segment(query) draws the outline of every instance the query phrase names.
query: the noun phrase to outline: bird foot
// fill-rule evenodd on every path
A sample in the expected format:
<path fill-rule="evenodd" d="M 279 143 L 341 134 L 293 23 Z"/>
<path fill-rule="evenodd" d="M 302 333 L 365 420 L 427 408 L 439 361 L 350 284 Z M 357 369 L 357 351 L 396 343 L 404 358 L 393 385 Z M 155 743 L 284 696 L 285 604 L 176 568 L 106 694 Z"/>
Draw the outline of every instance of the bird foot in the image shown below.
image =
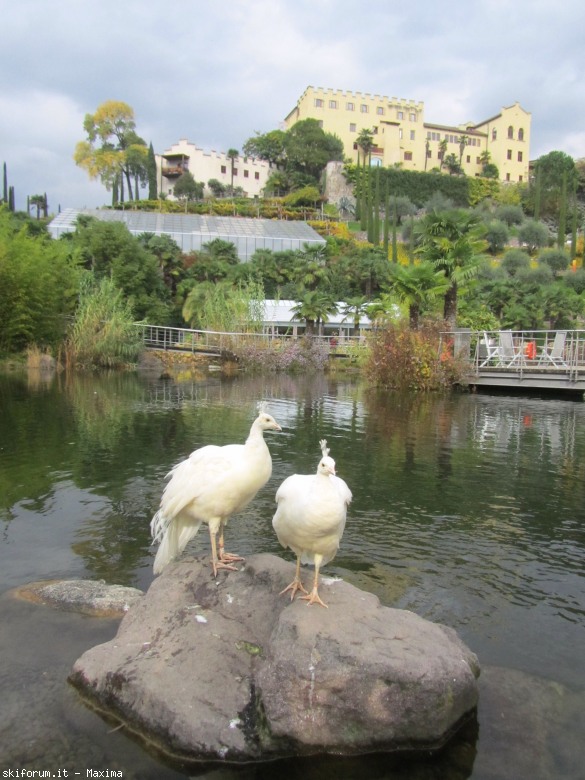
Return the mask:
<path fill-rule="evenodd" d="M 299 579 L 295 578 L 288 586 L 279 593 L 279 595 L 283 595 L 285 593 L 290 590 L 291 592 L 291 602 L 294 598 L 297 590 L 299 590 L 306 594 L 308 593 L 303 586 L 302 583 Z"/>
<path fill-rule="evenodd" d="M 219 561 L 212 561 L 213 576 L 217 578 L 218 569 L 225 569 L 231 571 L 239 571 L 236 567 L 224 562 L 217 560 Z M 242 558 L 238 560 L 243 560 Z"/>
<path fill-rule="evenodd" d="M 328 609 L 328 605 L 323 602 L 319 597 L 317 589 L 314 587 L 310 594 L 304 596 L 300 596 L 301 600 L 305 600 L 308 602 L 307 606 L 313 605 L 311 604 L 316 603 Z"/>
<path fill-rule="evenodd" d="M 220 562 L 229 562 L 244 561 L 246 558 L 239 556 L 235 554 L 228 553 L 220 549 L 219 558 Z"/>

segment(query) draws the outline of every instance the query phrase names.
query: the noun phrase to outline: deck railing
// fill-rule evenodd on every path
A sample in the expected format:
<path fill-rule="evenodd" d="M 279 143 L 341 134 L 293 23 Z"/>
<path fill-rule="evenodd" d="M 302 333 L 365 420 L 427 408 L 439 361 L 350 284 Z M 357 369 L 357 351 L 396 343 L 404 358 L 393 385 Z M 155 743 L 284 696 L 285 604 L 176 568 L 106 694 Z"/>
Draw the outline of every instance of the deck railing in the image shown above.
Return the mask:
<path fill-rule="evenodd" d="M 504 371 L 521 375 L 528 372 L 562 374 L 573 379 L 583 378 L 585 374 L 585 330 L 570 330 L 523 330 L 473 331 L 461 330 L 442 333 L 442 349 L 447 344 L 452 345 L 453 351 L 459 358 L 468 360 L 472 371 L 477 375 Z"/>
<path fill-rule="evenodd" d="M 142 330 L 143 340 L 146 346 L 153 348 L 166 350 L 170 349 L 195 352 L 207 352 L 211 354 L 220 354 L 226 352 L 233 352 L 237 350 L 238 345 L 256 343 L 274 343 L 298 339 L 298 335 L 290 334 L 281 334 L 272 332 L 254 333 L 226 332 L 201 330 L 142 324 L 135 325 Z M 342 336 L 330 334 L 314 336 L 320 341 L 327 343 L 332 351 L 351 345 L 356 346 L 365 343 L 362 336 Z"/>

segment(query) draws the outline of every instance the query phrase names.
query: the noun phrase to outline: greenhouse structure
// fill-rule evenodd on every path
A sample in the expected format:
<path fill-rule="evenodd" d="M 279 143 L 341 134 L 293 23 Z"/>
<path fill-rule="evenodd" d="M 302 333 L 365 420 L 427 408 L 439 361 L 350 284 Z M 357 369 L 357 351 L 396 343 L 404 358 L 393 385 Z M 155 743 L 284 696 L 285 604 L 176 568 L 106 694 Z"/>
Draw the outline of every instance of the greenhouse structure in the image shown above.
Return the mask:
<path fill-rule="evenodd" d="M 325 245 L 325 240 L 305 222 L 233 217 L 221 217 L 202 215 L 160 213 L 130 210 L 92 209 L 71 209 L 62 210 L 50 223 L 48 227 L 53 239 L 75 230 L 78 216 L 86 215 L 102 221 L 122 222 L 134 236 L 144 233 L 170 236 L 185 253 L 201 250 L 204 245 L 217 238 L 234 244 L 240 261 L 245 262 L 259 249 L 268 249 L 272 251 L 295 250 L 301 249 L 306 245 Z"/>

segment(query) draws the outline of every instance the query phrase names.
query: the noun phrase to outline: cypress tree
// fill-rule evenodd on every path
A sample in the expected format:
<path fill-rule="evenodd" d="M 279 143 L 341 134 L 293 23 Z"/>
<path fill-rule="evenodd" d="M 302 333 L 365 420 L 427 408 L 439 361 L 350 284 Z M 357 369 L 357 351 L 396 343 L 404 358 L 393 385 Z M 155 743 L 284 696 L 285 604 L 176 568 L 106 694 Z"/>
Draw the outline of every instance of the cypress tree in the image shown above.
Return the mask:
<path fill-rule="evenodd" d="M 573 188 L 573 196 L 572 207 L 573 205 L 572 218 L 571 245 L 570 256 L 573 261 L 577 252 L 577 226 L 578 220 L 577 197 L 577 180 L 575 177 Z"/>
<path fill-rule="evenodd" d="M 559 217 L 557 241 L 558 248 L 563 249 L 565 244 L 566 236 L 567 197 L 567 172 L 563 171 L 561 194 L 559 206 Z"/>
<path fill-rule="evenodd" d="M 377 247 L 380 242 L 380 182 L 379 167 L 377 167 L 375 177 L 374 213 L 373 214 L 373 242 Z"/>
<path fill-rule="evenodd" d="M 398 263 L 397 238 L 397 209 L 396 196 L 394 196 L 393 207 L 392 239 L 392 263 Z"/>
<path fill-rule="evenodd" d="M 10 211 L 14 212 L 15 210 L 15 197 L 14 186 L 10 186 L 8 192 L 8 206 Z"/>
<path fill-rule="evenodd" d="M 3 202 L 8 204 L 8 193 L 7 166 L 5 161 L 3 164 Z"/>
<path fill-rule="evenodd" d="M 363 232 L 367 229 L 368 219 L 368 200 L 369 178 L 367 169 L 364 162 L 362 173 L 362 184 L 360 193 L 361 197 L 360 215 L 360 228 Z"/>
<path fill-rule="evenodd" d="M 359 155 L 358 156 L 356 174 L 355 201 L 356 199 L 355 213 L 355 217 L 356 221 L 361 223 L 361 188 L 362 184 L 361 177 L 361 171 Z"/>
<path fill-rule="evenodd" d="M 537 165 L 535 182 L 534 187 L 534 220 L 540 220 L 541 196 L 541 175 L 539 166 Z"/>
<path fill-rule="evenodd" d="M 151 200 L 156 200 L 158 195 L 157 190 L 157 173 L 156 158 L 154 152 L 153 146 L 151 141 L 149 148 L 147 163 L 148 185 L 148 198 Z"/>
<path fill-rule="evenodd" d="M 384 234 L 383 239 L 384 245 L 384 250 L 386 258 L 388 258 L 389 242 L 389 193 L 388 179 L 386 179 L 385 189 L 384 212 L 385 217 L 384 220 Z"/>

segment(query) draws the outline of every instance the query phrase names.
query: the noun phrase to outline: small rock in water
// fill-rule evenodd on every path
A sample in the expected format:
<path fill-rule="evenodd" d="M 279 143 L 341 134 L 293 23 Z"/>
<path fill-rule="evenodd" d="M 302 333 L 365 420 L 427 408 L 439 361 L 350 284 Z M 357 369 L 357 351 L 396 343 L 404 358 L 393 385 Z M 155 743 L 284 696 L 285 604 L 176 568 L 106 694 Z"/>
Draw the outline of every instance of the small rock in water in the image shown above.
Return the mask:
<path fill-rule="evenodd" d="M 98 617 L 121 617 L 144 595 L 142 591 L 136 588 L 118 585 L 108 585 L 102 580 L 98 581 L 88 580 L 57 580 L 31 583 L 15 589 L 12 594 L 17 598 L 69 611 L 73 611 Z"/>

